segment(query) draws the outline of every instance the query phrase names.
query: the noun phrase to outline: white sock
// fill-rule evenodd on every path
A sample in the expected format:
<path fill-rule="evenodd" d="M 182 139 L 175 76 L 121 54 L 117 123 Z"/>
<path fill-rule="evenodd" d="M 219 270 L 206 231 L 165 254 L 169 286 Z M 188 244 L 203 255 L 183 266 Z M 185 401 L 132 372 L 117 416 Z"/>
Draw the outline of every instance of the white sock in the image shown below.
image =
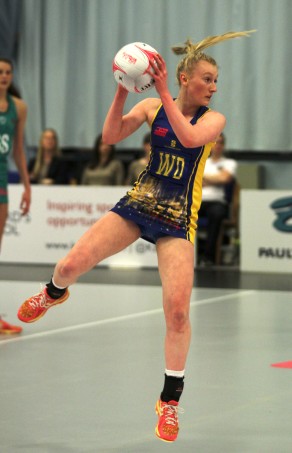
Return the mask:
<path fill-rule="evenodd" d="M 56 284 L 54 281 L 53 276 L 52 279 L 51 278 L 53 284 L 56 288 L 61 290 L 65 289 L 65 287 L 61 287 L 57 285 Z"/>
<path fill-rule="evenodd" d="M 185 369 L 181 371 L 171 370 L 165 369 L 165 373 L 167 376 L 171 376 L 179 378 L 183 378 L 185 374 Z"/>

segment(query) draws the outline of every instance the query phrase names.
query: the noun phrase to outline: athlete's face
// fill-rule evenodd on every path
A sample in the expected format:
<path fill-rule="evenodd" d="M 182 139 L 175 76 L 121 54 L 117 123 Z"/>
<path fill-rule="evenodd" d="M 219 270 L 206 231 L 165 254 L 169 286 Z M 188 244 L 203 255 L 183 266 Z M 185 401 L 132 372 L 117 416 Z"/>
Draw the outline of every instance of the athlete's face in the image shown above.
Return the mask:
<path fill-rule="evenodd" d="M 202 60 L 198 62 L 190 75 L 186 75 L 186 79 L 184 83 L 187 89 L 187 94 L 189 99 L 193 100 L 196 105 L 204 106 L 208 105 L 213 95 L 217 90 L 217 85 L 218 71 L 217 67 L 206 61 Z"/>
<path fill-rule="evenodd" d="M 8 89 L 11 84 L 13 76 L 13 73 L 11 65 L 7 62 L 3 61 L 0 60 L 0 90 L 8 90 Z"/>

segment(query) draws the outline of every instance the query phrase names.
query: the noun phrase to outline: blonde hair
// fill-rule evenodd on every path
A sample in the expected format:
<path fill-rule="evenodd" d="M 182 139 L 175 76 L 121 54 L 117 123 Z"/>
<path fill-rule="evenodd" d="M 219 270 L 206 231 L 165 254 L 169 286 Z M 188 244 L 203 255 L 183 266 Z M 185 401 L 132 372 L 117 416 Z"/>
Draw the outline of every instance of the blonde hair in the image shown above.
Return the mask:
<path fill-rule="evenodd" d="M 209 47 L 217 44 L 226 40 L 242 37 L 249 37 L 251 32 L 252 33 L 257 30 L 248 30 L 250 31 L 234 32 L 228 32 L 224 34 L 220 35 L 213 36 L 209 36 L 198 42 L 194 43 L 189 39 L 185 42 L 183 46 L 176 46 L 172 47 L 172 51 L 177 55 L 187 55 L 178 63 L 176 71 L 176 78 L 180 86 L 180 74 L 183 72 L 190 74 L 193 69 L 198 62 L 202 60 L 206 61 L 215 66 L 217 66 L 215 59 L 208 55 L 202 52 L 203 50 Z"/>
<path fill-rule="evenodd" d="M 59 146 L 58 134 L 57 133 L 55 129 L 49 128 L 45 128 L 42 132 L 40 137 L 38 149 L 37 151 L 35 164 L 33 170 L 33 174 L 34 178 L 38 178 L 42 168 L 44 160 L 44 156 L 43 139 L 45 133 L 49 131 L 53 134 L 55 141 L 55 146 L 53 154 L 54 157 L 58 157 L 61 156 L 61 150 Z"/>

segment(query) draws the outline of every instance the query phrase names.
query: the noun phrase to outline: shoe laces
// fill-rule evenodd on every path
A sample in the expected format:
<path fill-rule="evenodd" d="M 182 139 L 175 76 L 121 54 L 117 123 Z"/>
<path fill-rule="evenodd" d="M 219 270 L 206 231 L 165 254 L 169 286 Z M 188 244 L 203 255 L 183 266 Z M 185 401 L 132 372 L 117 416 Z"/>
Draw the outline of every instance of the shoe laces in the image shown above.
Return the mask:
<path fill-rule="evenodd" d="M 166 404 L 163 409 L 164 414 L 165 418 L 166 424 L 175 426 L 178 422 L 178 413 L 184 413 L 184 409 L 178 406 L 177 406 Z"/>
<path fill-rule="evenodd" d="M 33 309 L 40 308 L 49 308 L 51 304 L 47 304 L 49 295 L 48 297 L 45 292 L 45 288 L 40 284 L 41 292 L 31 297 L 31 301 L 30 299 L 29 304 Z"/>

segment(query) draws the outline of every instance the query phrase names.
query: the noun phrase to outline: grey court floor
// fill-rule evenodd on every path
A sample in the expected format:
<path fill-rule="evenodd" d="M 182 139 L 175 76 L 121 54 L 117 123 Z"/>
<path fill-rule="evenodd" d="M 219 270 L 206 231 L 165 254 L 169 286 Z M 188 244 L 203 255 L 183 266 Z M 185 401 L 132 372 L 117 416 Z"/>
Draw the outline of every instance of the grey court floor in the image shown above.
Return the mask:
<path fill-rule="evenodd" d="M 184 412 L 180 417 L 180 433 L 177 442 L 168 444 L 156 439 L 154 432 L 156 418 L 154 407 L 163 383 L 164 363 L 163 353 L 164 321 L 161 305 L 161 289 L 156 280 L 151 284 L 145 273 L 144 282 L 117 283 L 108 269 L 104 281 L 81 282 L 71 287 L 71 298 L 62 305 L 53 308 L 38 322 L 24 326 L 21 336 L 0 336 L 0 453 L 111 453 L 197 452 L 205 453 L 292 453 L 292 369 L 274 367 L 270 365 L 292 360 L 291 334 L 292 302 L 290 286 L 265 290 L 263 283 L 257 287 L 215 288 L 211 272 L 205 279 L 211 283 L 194 288 L 191 302 L 192 340 L 187 366 L 185 389 L 181 402 Z M 17 323 L 16 312 L 22 300 L 39 291 L 39 281 L 12 273 L 0 280 L 1 300 L 1 313 L 7 313 L 7 321 Z"/>

